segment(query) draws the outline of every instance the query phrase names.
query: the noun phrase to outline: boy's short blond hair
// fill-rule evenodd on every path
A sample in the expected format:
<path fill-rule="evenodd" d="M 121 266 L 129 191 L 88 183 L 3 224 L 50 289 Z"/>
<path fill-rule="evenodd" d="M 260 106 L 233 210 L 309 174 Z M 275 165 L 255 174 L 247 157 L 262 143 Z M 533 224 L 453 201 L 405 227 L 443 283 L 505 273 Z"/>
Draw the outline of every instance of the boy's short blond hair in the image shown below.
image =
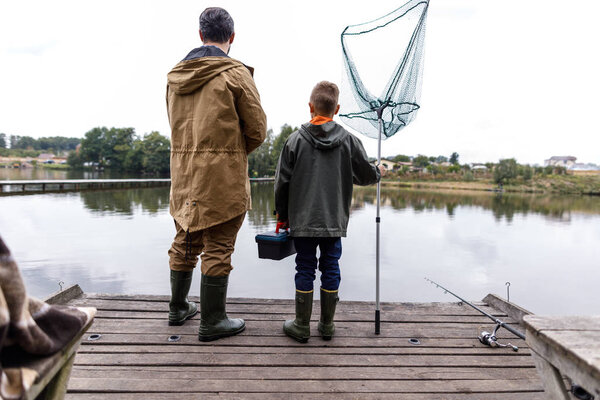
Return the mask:
<path fill-rule="evenodd" d="M 311 93 L 310 100 L 314 107 L 317 114 L 322 115 L 331 115 L 335 113 L 338 104 L 339 90 L 336 84 L 326 81 L 320 81 L 313 89 Z"/>

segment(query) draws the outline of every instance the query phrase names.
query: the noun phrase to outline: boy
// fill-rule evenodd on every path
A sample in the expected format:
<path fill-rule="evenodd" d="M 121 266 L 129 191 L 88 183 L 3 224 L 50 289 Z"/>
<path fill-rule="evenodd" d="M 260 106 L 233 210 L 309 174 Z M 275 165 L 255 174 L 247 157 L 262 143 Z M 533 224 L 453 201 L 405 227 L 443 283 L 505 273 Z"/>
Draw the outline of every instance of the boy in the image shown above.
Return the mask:
<path fill-rule="evenodd" d="M 278 220 L 289 225 L 297 253 L 295 282 L 296 319 L 285 321 L 283 328 L 287 335 L 302 343 L 307 342 L 310 336 L 310 319 L 312 311 L 313 285 L 317 264 L 321 273 L 321 314 L 318 330 L 325 340 L 331 340 L 335 329 L 333 321 L 338 295 L 340 280 L 339 259 L 341 255 L 341 236 L 345 238 L 352 196 L 353 184 L 366 185 L 376 183 L 385 170 L 383 166 L 376 167 L 369 163 L 361 141 L 331 119 L 339 110 L 338 100 L 339 88 L 331 82 L 323 81 L 315 86 L 311 94 L 309 105 L 312 120 L 290 135 L 282 150 L 277 168 L 275 182 L 275 198 Z M 319 247 L 320 257 L 316 258 L 316 247 Z"/>

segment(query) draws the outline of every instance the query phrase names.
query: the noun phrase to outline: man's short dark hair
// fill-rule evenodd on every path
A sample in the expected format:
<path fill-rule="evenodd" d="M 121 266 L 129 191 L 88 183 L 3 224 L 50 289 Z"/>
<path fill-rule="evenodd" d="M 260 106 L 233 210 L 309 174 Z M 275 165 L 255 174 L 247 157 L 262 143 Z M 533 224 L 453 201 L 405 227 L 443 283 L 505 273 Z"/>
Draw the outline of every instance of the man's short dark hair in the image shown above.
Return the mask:
<path fill-rule="evenodd" d="M 338 87 L 334 83 L 326 81 L 320 81 L 313 89 L 310 97 L 310 101 L 319 115 L 330 115 L 334 113 L 338 104 L 339 91 Z"/>
<path fill-rule="evenodd" d="M 209 41 L 217 43 L 226 43 L 234 32 L 234 23 L 232 18 L 228 12 L 224 9 L 219 7 L 209 7 L 202 12 L 199 18 L 199 24 L 201 32 L 205 41 Z"/>

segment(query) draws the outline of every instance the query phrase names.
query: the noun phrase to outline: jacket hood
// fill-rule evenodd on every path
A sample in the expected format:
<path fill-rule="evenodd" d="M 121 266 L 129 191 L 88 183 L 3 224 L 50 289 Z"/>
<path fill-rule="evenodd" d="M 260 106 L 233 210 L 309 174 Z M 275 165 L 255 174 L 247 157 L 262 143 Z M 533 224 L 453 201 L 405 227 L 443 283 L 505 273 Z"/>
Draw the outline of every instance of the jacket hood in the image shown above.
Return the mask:
<path fill-rule="evenodd" d="M 314 125 L 310 123 L 306 123 L 301 126 L 300 133 L 312 146 L 318 149 L 331 149 L 339 146 L 344 140 L 348 134 L 346 130 L 333 121 L 331 121 L 321 125 Z"/>
<path fill-rule="evenodd" d="M 179 95 L 183 95 L 191 93 L 197 90 L 218 75 L 232 68 L 241 67 L 246 68 L 244 64 L 232 58 L 215 56 L 209 56 L 179 62 L 167 75 L 169 88 Z"/>

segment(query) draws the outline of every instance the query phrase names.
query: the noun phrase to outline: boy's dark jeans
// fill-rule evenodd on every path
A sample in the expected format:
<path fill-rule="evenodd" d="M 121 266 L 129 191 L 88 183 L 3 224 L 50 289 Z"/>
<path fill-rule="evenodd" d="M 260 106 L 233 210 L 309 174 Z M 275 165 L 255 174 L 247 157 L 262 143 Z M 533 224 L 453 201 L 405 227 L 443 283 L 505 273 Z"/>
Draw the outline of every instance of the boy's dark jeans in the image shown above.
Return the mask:
<path fill-rule="evenodd" d="M 339 287 L 341 279 L 340 271 L 338 262 L 342 252 L 341 238 L 337 237 L 294 237 L 294 244 L 297 252 L 296 259 L 296 271 L 295 280 L 296 290 L 308 292 L 313 291 L 313 283 L 315 278 L 317 266 L 321 272 L 321 287 L 326 290 L 331 291 L 337 291 Z M 316 249 L 318 245 L 320 252 L 319 260 L 316 257 Z"/>

